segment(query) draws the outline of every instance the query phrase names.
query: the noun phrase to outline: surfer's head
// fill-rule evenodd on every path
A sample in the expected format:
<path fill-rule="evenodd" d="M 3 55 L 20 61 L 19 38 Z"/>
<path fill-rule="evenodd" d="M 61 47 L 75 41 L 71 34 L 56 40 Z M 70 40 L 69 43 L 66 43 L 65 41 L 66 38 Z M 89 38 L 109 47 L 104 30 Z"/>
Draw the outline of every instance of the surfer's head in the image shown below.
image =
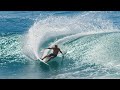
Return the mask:
<path fill-rule="evenodd" d="M 55 44 L 55 48 L 58 48 L 57 44 L 56 46 Z"/>

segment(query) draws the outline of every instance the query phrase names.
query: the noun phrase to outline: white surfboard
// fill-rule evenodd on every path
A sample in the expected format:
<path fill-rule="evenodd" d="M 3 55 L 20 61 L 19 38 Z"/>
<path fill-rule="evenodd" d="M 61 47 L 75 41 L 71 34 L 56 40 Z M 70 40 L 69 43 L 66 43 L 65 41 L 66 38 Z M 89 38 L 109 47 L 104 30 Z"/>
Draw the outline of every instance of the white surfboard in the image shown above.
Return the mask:
<path fill-rule="evenodd" d="M 37 60 L 39 60 L 43 63 L 47 65 L 48 65 L 50 64 L 46 64 L 48 63 L 43 60 L 39 59 Z"/>

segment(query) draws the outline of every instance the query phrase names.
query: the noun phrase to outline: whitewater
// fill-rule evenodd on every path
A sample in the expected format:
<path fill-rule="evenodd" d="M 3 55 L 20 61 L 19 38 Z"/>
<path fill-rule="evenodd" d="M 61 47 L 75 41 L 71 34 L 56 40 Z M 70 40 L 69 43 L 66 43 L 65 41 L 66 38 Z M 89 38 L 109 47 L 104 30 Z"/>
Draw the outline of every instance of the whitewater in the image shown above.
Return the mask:
<path fill-rule="evenodd" d="M 0 78 L 3 79 L 3 78 L 10 79 L 39 79 L 97 79 L 105 79 L 120 78 L 120 40 L 120 29 L 119 25 L 120 21 L 120 12 L 114 11 L 57 11 L 8 11 L 10 12 L 5 11 L 1 11 L 0 14 L 0 48 Z M 38 60 L 43 55 L 51 53 L 50 49 L 44 49 L 48 47 L 52 47 L 57 44 L 64 54 L 64 58 L 62 61 L 62 55 L 58 53 L 58 56 L 49 62 L 48 61 L 49 66 L 45 65 Z"/>

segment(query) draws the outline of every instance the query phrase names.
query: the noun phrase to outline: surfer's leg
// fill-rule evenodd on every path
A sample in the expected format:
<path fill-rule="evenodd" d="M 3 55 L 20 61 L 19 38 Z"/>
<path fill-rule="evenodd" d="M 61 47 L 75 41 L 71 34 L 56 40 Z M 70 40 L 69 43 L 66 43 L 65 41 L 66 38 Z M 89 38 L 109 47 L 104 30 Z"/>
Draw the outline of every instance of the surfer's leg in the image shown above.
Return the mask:
<path fill-rule="evenodd" d="M 42 58 L 42 60 L 48 57 L 50 57 L 50 55 L 46 55 L 46 56 Z"/>
<path fill-rule="evenodd" d="M 49 61 L 54 58 L 56 57 L 50 57 L 48 61 Z"/>
<path fill-rule="evenodd" d="M 57 55 L 54 55 L 54 54 L 49 54 L 49 55 L 47 55 L 44 58 L 42 58 L 42 60 L 46 58 L 49 58 L 49 60 L 48 61 L 53 58 L 55 58 Z M 49 57 L 50 57 L 50 58 Z"/>
<path fill-rule="evenodd" d="M 54 55 L 52 54 L 49 59 L 48 61 L 56 57 L 58 55 Z"/>

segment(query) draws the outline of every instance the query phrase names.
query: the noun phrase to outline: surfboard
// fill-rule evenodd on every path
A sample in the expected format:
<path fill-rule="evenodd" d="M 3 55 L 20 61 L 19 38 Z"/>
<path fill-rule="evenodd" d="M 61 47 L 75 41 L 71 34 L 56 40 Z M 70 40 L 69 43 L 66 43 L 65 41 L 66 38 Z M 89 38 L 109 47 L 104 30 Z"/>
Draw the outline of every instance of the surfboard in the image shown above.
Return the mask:
<path fill-rule="evenodd" d="M 39 59 L 38 58 L 39 61 L 47 65 L 50 65 L 48 63 L 43 60 Z"/>

